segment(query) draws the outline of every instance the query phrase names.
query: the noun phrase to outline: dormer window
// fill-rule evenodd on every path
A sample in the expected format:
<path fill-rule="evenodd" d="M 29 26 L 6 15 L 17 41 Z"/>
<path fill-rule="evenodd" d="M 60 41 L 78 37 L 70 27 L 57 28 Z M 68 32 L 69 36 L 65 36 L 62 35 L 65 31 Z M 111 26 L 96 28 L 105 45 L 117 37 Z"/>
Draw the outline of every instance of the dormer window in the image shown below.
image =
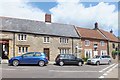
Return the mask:
<path fill-rule="evenodd" d="M 26 41 L 27 39 L 27 35 L 25 34 L 18 34 L 18 40 L 21 41 Z"/>

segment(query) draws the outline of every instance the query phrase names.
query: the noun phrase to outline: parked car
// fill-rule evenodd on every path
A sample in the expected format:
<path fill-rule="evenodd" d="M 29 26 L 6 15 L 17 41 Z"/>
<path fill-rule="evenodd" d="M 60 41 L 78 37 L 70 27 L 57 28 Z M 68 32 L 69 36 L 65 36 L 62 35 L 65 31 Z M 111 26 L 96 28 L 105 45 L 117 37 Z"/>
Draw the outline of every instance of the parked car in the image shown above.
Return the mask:
<path fill-rule="evenodd" d="M 48 62 L 48 60 L 45 54 L 46 53 L 36 52 L 28 52 L 20 56 L 14 57 L 9 60 L 9 65 L 18 66 L 20 64 L 38 64 L 39 66 L 43 66 L 47 64 Z"/>
<path fill-rule="evenodd" d="M 0 59 L 0 65 L 2 61 L 2 60 L 1 56 Z"/>
<path fill-rule="evenodd" d="M 111 57 L 108 55 L 102 55 L 100 56 L 98 55 L 92 58 L 87 60 L 87 64 L 94 64 L 98 65 L 103 64 L 110 64 L 111 62 Z"/>
<path fill-rule="evenodd" d="M 56 64 L 61 65 L 59 66 L 63 66 L 65 64 L 75 64 L 79 66 L 82 66 L 84 63 L 84 61 L 80 58 L 75 57 L 73 54 L 59 54 L 56 58 L 55 60 Z"/>

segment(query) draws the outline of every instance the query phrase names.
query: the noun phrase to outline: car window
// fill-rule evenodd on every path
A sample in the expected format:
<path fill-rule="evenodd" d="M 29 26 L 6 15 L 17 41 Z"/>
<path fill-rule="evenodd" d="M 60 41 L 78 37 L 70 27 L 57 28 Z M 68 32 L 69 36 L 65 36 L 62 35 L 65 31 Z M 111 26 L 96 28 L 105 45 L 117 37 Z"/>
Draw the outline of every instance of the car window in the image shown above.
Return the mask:
<path fill-rule="evenodd" d="M 100 56 L 103 58 L 105 58 L 105 56 Z"/>
<path fill-rule="evenodd" d="M 34 56 L 34 52 L 30 52 L 23 55 L 25 57 L 30 57 Z"/>
<path fill-rule="evenodd" d="M 35 56 L 37 57 L 41 56 L 41 53 L 40 52 L 36 52 Z"/>

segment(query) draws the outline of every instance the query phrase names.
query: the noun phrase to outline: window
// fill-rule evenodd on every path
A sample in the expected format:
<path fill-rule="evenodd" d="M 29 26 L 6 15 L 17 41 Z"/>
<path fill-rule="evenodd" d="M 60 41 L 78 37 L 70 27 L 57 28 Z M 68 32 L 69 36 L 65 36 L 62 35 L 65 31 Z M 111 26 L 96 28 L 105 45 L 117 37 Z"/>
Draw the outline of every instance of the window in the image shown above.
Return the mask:
<path fill-rule="evenodd" d="M 22 54 L 28 52 L 28 47 L 18 47 L 18 54 Z"/>
<path fill-rule="evenodd" d="M 68 38 L 60 38 L 60 43 L 68 43 Z"/>
<path fill-rule="evenodd" d="M 103 46 L 105 45 L 104 41 L 100 41 L 100 45 Z"/>
<path fill-rule="evenodd" d="M 35 56 L 37 57 L 41 56 L 41 53 L 40 52 L 36 52 Z"/>
<path fill-rule="evenodd" d="M 90 41 L 89 40 L 85 40 L 85 46 L 90 46 Z"/>
<path fill-rule="evenodd" d="M 22 41 L 26 41 L 27 39 L 27 35 L 25 34 L 18 34 L 18 40 Z"/>
<path fill-rule="evenodd" d="M 50 42 L 49 37 L 44 37 L 44 43 L 49 43 Z"/>
<path fill-rule="evenodd" d="M 112 47 L 115 48 L 115 44 L 113 42 Z"/>
<path fill-rule="evenodd" d="M 68 54 L 69 53 L 69 49 L 58 49 L 60 50 L 60 54 Z"/>
<path fill-rule="evenodd" d="M 23 55 L 25 57 L 33 57 L 34 56 L 34 52 L 30 52 Z"/>

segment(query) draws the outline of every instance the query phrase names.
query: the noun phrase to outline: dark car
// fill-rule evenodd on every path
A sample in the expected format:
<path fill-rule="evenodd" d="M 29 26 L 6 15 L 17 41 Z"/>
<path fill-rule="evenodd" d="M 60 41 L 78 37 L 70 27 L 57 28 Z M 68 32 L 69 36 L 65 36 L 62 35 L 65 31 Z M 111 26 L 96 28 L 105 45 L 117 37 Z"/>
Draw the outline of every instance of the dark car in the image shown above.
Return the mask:
<path fill-rule="evenodd" d="M 56 64 L 61 65 L 59 66 L 63 66 L 65 64 L 72 64 L 73 65 L 74 64 L 80 66 L 82 66 L 84 63 L 84 61 L 80 58 L 75 57 L 73 54 L 59 54 L 56 58 L 55 60 Z"/>
<path fill-rule="evenodd" d="M 20 56 L 14 57 L 9 60 L 9 65 L 18 66 L 20 64 L 38 64 L 39 66 L 43 66 L 47 64 L 48 62 L 48 60 L 45 54 L 46 53 L 36 52 L 28 52 Z"/>

